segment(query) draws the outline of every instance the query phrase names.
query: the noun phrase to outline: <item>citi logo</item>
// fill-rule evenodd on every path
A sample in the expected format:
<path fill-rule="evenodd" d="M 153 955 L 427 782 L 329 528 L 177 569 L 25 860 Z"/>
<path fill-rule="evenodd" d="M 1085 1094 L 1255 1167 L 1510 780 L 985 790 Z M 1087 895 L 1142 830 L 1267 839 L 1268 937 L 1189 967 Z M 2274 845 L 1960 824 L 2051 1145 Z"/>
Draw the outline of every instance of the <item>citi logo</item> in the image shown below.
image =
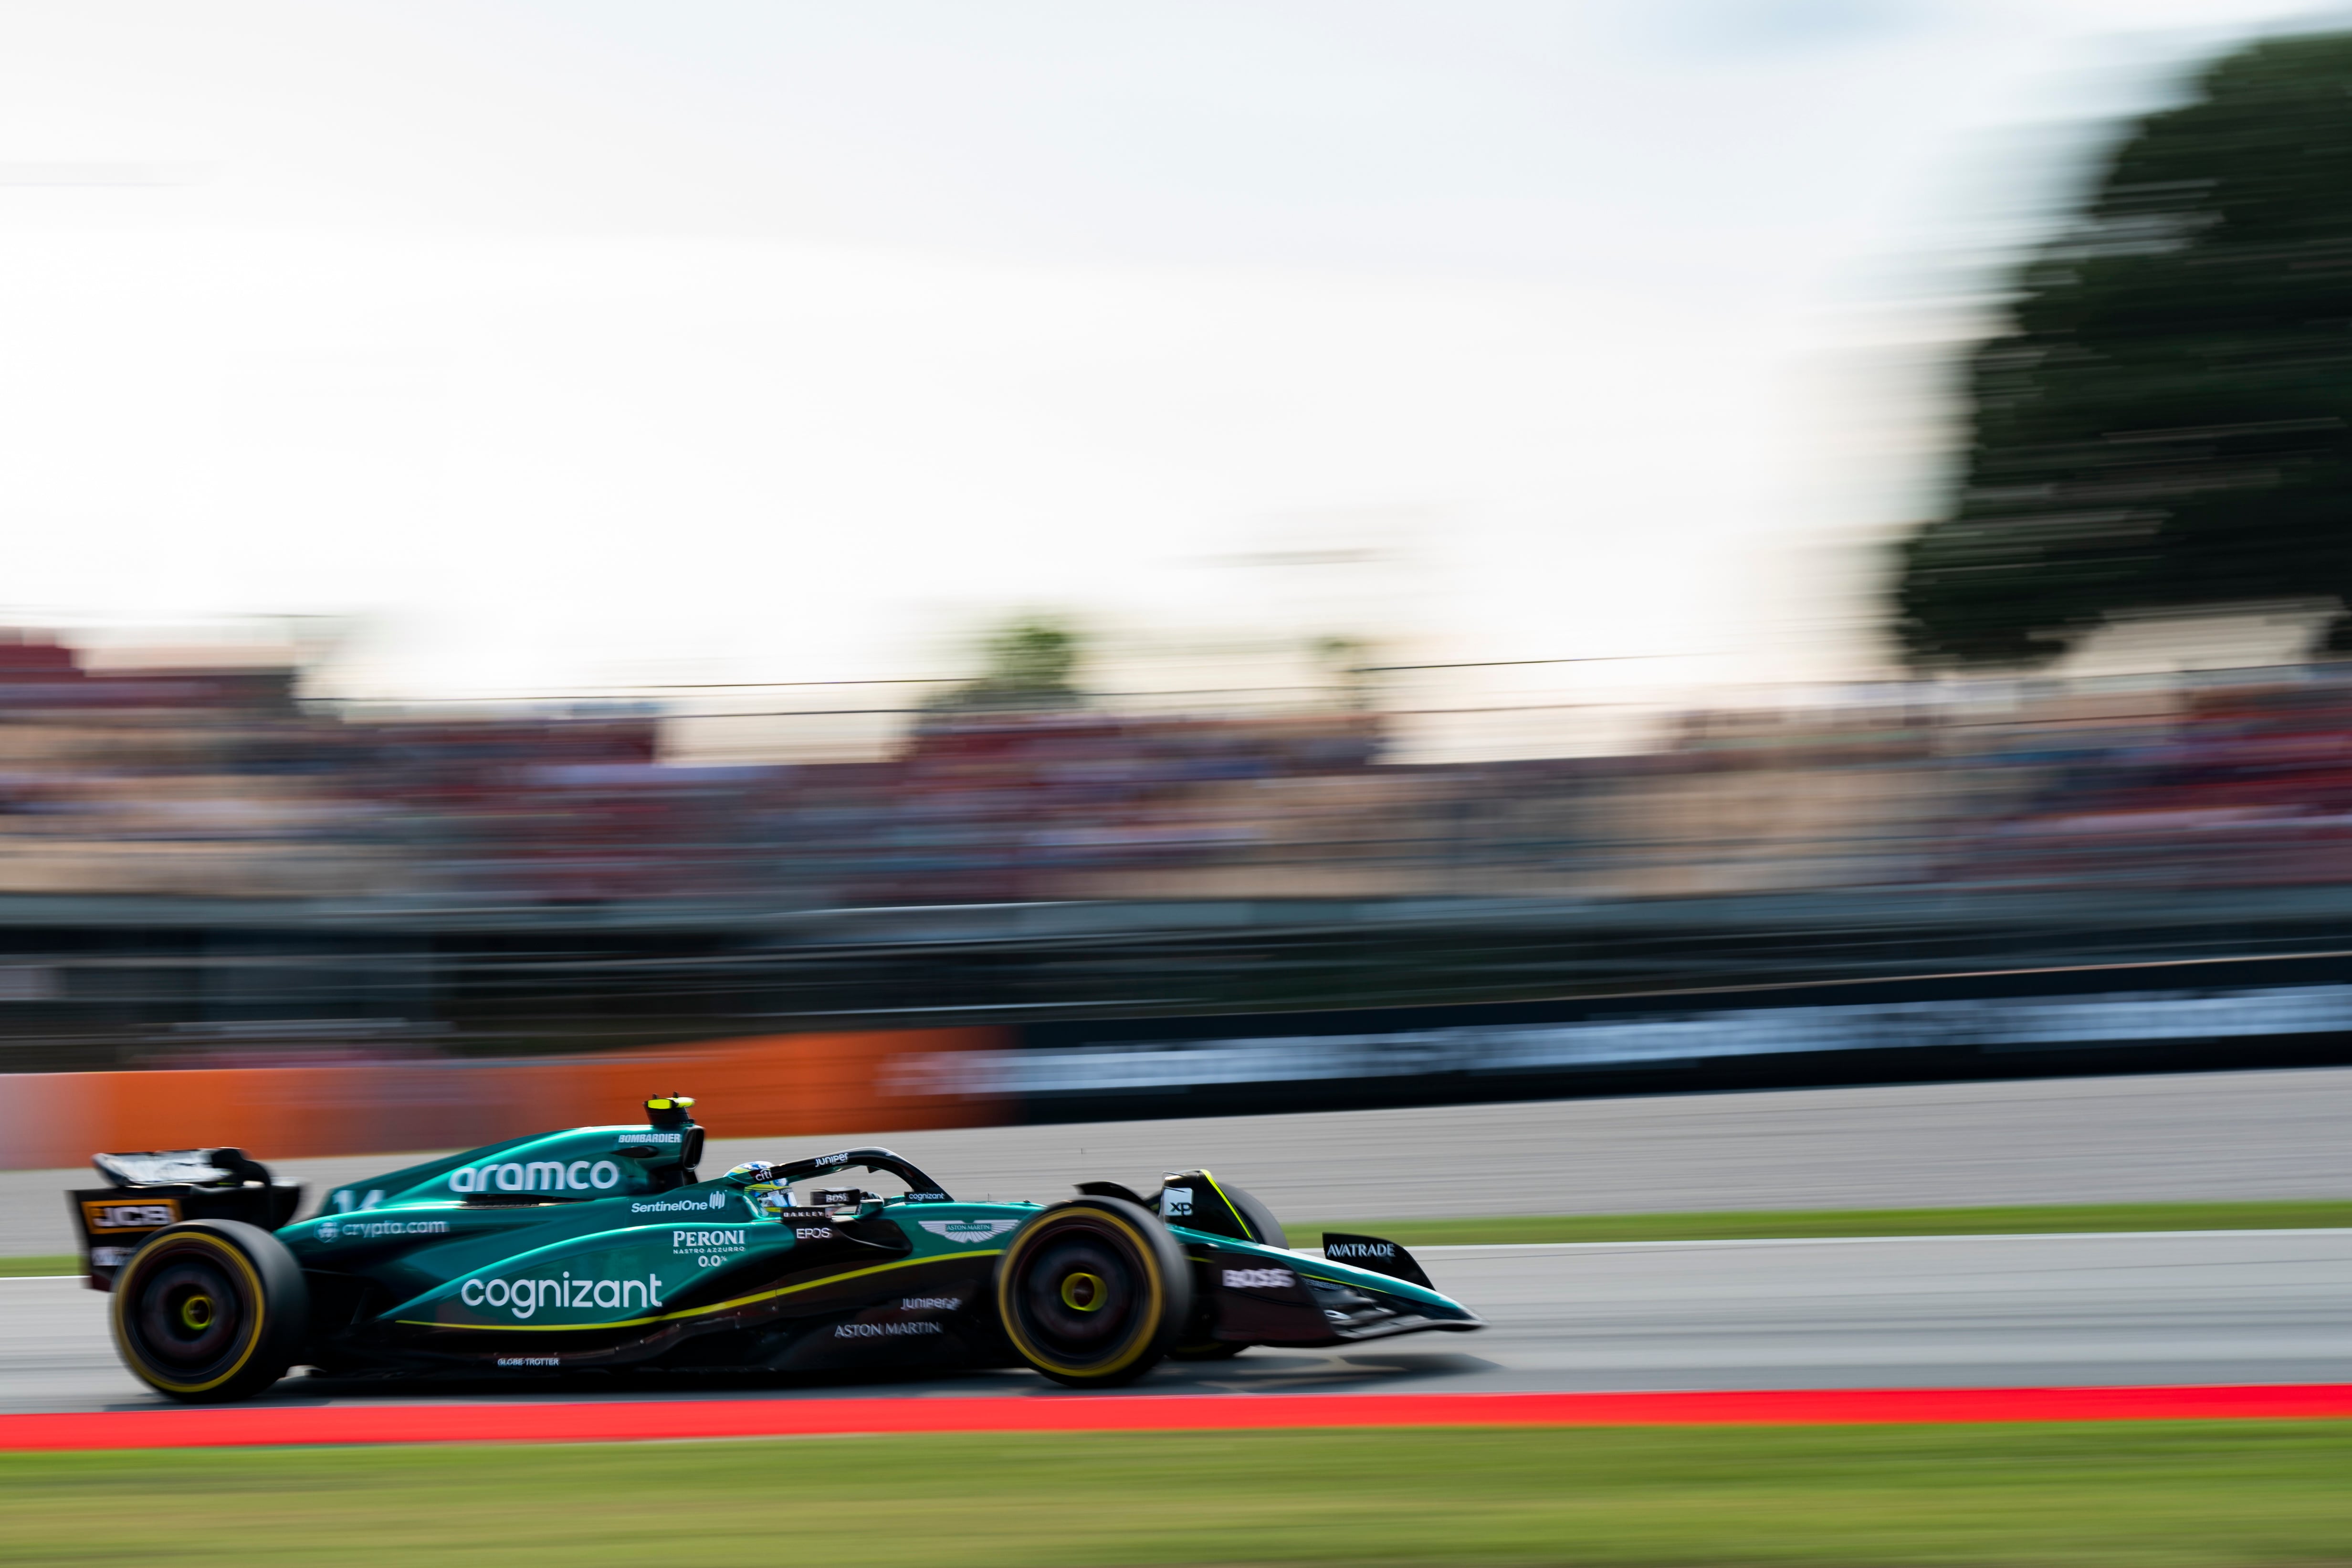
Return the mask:
<path fill-rule="evenodd" d="M 508 1163 L 454 1170 L 446 1182 L 451 1191 L 463 1194 L 497 1193 L 607 1191 L 620 1184 L 621 1170 L 612 1160 L 591 1161 Z"/>
<path fill-rule="evenodd" d="M 992 1239 L 1016 1227 L 1021 1222 L 1013 1219 L 964 1220 L 927 1220 L 919 1222 L 923 1229 L 961 1244 L 970 1244 Z"/>

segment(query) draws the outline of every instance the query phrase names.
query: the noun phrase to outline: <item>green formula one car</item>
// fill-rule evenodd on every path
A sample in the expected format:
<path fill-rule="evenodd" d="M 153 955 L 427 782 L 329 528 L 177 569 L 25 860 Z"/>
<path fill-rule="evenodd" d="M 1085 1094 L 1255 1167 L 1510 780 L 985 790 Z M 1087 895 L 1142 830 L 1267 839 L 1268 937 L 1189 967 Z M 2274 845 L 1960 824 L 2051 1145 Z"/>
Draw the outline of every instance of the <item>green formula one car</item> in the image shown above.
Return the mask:
<path fill-rule="evenodd" d="M 112 1329 L 124 1363 L 150 1386 L 179 1401 L 216 1402 L 252 1397 L 299 1365 L 335 1376 L 537 1376 L 591 1369 L 910 1372 L 1024 1364 L 1064 1384 L 1091 1388 L 1131 1382 L 1161 1360 L 1223 1358 L 1253 1345 L 1329 1346 L 1426 1330 L 1475 1331 L 1480 1320 L 1436 1291 L 1404 1248 L 1375 1237 L 1326 1236 L 1323 1258 L 1295 1255 L 1264 1205 L 1202 1170 L 1171 1177 L 1149 1198 L 1110 1182 L 1080 1183 L 1076 1199 L 1051 1205 L 958 1201 L 911 1163 L 883 1148 L 858 1148 L 778 1164 L 752 1162 L 705 1181 L 695 1171 L 705 1134 L 680 1097 L 649 1100 L 646 1124 L 584 1127 L 498 1143 L 331 1190 L 316 1217 L 294 1221 L 301 1194 L 231 1148 L 94 1157 L 110 1186 L 73 1193 L 93 1287 L 112 1291 Z M 891 1177 L 906 1190 L 887 1195 L 829 1184 L 851 1170 Z"/>

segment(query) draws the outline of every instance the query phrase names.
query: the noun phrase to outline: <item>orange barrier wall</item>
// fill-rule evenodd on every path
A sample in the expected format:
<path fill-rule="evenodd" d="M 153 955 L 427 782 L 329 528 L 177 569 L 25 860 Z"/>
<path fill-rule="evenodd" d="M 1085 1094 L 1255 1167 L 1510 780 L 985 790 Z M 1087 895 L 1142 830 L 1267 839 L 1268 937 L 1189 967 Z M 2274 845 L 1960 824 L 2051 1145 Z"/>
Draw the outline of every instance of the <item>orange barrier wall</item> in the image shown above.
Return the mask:
<path fill-rule="evenodd" d="M 984 1095 L 921 1092 L 940 1075 L 893 1070 L 904 1058 L 1002 1047 L 1010 1037 L 1003 1029 L 971 1028 L 764 1037 L 577 1058 L 432 1061 L 302 1067 L 0 1075 L 0 1169 L 43 1169 L 83 1164 L 93 1152 L 233 1145 L 261 1160 L 466 1147 L 563 1126 L 641 1121 L 646 1096 L 675 1092 L 697 1097 L 697 1118 L 717 1137 L 845 1133 L 993 1124 L 1004 1119 L 1002 1100 Z"/>

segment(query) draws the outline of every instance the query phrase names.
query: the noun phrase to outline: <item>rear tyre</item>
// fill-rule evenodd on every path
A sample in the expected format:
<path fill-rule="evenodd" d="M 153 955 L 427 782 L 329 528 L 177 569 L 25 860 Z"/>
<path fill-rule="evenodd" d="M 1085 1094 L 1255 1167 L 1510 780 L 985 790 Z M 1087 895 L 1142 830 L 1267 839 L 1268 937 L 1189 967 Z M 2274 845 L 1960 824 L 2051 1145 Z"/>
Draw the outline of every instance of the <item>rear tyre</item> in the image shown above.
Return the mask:
<path fill-rule="evenodd" d="M 129 1369 L 156 1391 L 185 1403 L 221 1403 L 250 1398 L 281 1379 L 298 1354 L 308 1329 L 308 1289 L 298 1263 L 271 1233 L 238 1221 L 198 1220 L 173 1225 L 154 1233 L 116 1274 L 110 1310 L 117 1348 Z"/>
<path fill-rule="evenodd" d="M 1020 1359 L 1046 1377 L 1073 1387 L 1107 1387 L 1131 1382 L 1160 1361 L 1191 1317 L 1192 1277 L 1183 1253 L 1158 1219 L 1139 1205 L 1117 1198 L 1091 1197 L 1050 1207 L 1016 1234 L 999 1261 L 995 1282 L 996 1305 L 1004 1331 Z"/>

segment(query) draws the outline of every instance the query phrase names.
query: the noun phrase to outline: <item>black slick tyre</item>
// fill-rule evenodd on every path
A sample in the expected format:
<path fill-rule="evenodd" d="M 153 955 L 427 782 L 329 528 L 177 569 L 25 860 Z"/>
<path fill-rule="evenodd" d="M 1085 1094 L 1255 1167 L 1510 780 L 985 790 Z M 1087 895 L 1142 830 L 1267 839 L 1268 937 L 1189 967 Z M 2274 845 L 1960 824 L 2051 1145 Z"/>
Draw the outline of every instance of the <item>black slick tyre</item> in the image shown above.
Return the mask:
<path fill-rule="evenodd" d="M 1147 1372 L 1165 1355 L 1192 1316 L 1191 1265 L 1159 1218 L 1137 1205 L 1115 1198 L 1089 1197 L 1049 1207 L 1015 1235 L 997 1264 L 994 1294 L 1003 1329 L 1020 1360 L 1050 1379 L 1073 1387 L 1108 1387 L 1129 1383 Z"/>
<path fill-rule="evenodd" d="M 251 1225 L 227 1220 L 193 1220 L 156 1230 L 116 1273 L 110 1316 L 118 1350 L 130 1371 L 159 1393 L 185 1403 L 223 1403 L 249 1398 L 278 1381 L 296 1359 L 308 1331 L 308 1288 L 296 1260 L 276 1236 Z"/>

